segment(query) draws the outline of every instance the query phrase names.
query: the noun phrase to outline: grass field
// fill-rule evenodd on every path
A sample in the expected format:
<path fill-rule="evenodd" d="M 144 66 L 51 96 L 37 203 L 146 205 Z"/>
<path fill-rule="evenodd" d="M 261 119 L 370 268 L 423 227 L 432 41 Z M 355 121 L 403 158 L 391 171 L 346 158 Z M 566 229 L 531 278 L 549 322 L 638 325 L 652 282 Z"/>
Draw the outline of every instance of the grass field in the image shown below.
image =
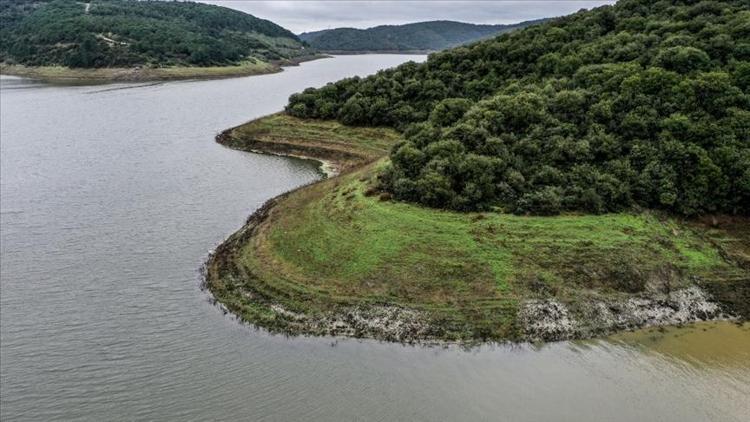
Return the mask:
<path fill-rule="evenodd" d="M 387 162 L 382 158 L 347 173 L 293 192 L 275 201 L 244 235 L 228 240 L 224 258 L 232 261 L 231 271 L 209 273 L 209 286 L 218 300 L 246 320 L 276 331 L 316 333 L 314 329 L 298 323 L 302 315 L 323 315 L 337 309 L 390 305 L 420 311 L 432 324 L 431 336 L 445 340 L 514 339 L 520 336 L 517 316 L 521 301 L 551 298 L 566 304 L 573 312 L 594 300 L 619 300 L 684 288 L 695 283 L 730 283 L 748 278 L 748 269 L 741 266 L 749 237 L 736 228 L 707 230 L 702 223 L 685 224 L 666 216 L 648 213 L 535 217 L 490 213 L 462 213 L 442 211 L 390 200 L 387 195 L 377 191 L 377 168 Z M 376 129 L 356 129 L 329 122 L 310 124 L 277 114 L 233 131 L 268 142 L 304 144 L 306 138 L 313 145 L 365 153 L 358 163 L 381 155 L 397 137 L 385 137 Z"/>

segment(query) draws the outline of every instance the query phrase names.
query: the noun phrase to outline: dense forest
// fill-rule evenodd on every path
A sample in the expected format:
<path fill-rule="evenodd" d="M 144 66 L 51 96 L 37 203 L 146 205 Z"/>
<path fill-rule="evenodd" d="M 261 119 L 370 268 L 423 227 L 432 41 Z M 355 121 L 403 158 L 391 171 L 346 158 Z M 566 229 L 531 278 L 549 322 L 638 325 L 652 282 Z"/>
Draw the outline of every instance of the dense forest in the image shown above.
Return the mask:
<path fill-rule="evenodd" d="M 34 66 L 61 65 L 72 67 L 119 67 L 139 65 L 190 65 L 199 66 L 235 64 L 253 58 L 265 61 L 292 57 L 306 53 L 302 42 L 291 32 L 271 22 L 229 8 L 190 2 L 115 0 L 96 0 L 89 2 L 66 0 L 43 1 L 33 0 L 5 0 L 0 3 L 0 61 Z"/>
<path fill-rule="evenodd" d="M 339 28 L 305 33 L 298 35 L 301 39 L 307 42 L 313 47 L 322 51 L 354 52 L 399 51 L 437 51 L 489 37 L 501 33 L 528 26 L 539 21 L 524 22 L 508 25 L 480 25 L 450 21 L 431 21 L 399 25 L 384 25 L 367 29 Z"/>
<path fill-rule="evenodd" d="M 432 54 L 424 64 L 408 63 L 363 79 L 351 78 L 291 96 L 287 109 L 293 116 L 338 120 L 349 125 L 393 126 L 403 131 L 405 139 L 391 151 L 391 165 L 381 174 L 382 186 L 397 198 L 436 207 L 460 210 L 489 210 L 548 215 L 569 211 L 600 213 L 637 208 L 659 209 L 684 215 L 708 213 L 750 214 L 750 3 L 746 0 L 620 0 L 617 4 L 584 11 L 468 46 Z"/>

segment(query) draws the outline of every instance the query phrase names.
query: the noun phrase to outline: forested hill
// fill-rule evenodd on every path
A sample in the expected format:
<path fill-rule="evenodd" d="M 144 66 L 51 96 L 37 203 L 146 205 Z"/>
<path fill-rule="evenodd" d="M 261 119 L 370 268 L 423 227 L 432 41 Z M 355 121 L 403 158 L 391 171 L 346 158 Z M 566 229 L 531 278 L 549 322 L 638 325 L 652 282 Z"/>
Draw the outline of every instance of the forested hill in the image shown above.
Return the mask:
<path fill-rule="evenodd" d="M 408 63 L 363 79 L 353 78 L 291 96 L 287 109 L 294 117 L 336 119 L 348 125 L 386 125 L 402 129 L 407 140 L 392 150 L 390 167 L 381 174 L 382 186 L 397 198 L 436 207 L 463 210 L 497 209 L 517 213 L 554 214 L 565 211 L 600 213 L 642 208 L 659 209 L 686 215 L 718 212 L 750 215 L 750 3 L 746 0 L 620 0 L 617 4 L 580 12 L 464 47 L 433 54 L 424 64 Z"/>
<path fill-rule="evenodd" d="M 3 0 L 0 4 L 0 61 L 7 63 L 17 63 L 31 66 L 60 65 L 72 67 L 120 67 L 151 64 L 158 65 L 188 65 L 199 66 L 235 64 L 253 58 L 265 61 L 289 58 L 307 53 L 301 42 L 293 33 L 269 21 L 227 8 L 191 2 L 114 0 L 96 0 L 89 2 L 66 0 L 43 1 L 29 0 Z"/>
<path fill-rule="evenodd" d="M 541 21 L 532 21 L 509 25 L 480 25 L 450 21 L 431 21 L 399 25 L 386 25 L 365 29 L 341 28 L 304 33 L 299 35 L 301 39 L 309 43 L 312 47 L 324 51 L 356 52 L 399 51 L 437 51 L 489 37 L 501 33 L 524 27 Z"/>

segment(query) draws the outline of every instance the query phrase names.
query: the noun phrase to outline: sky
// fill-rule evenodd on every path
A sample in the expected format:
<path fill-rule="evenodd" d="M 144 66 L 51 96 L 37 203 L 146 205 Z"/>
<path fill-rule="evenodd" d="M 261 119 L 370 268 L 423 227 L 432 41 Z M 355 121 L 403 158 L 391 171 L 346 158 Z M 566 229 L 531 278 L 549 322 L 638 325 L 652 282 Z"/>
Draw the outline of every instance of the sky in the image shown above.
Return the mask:
<path fill-rule="evenodd" d="M 270 20 L 296 33 L 340 27 L 366 28 L 386 24 L 397 24 L 433 20 L 450 20 L 474 23 L 497 24 L 506 24 L 547 17 L 560 16 L 606 4 L 614 4 L 615 0 L 526 0 L 468 0 L 462 1 L 436 0 L 410 0 L 406 1 L 390 0 L 371 1 L 363 0 L 356 1 L 344 0 L 280 0 L 272 1 L 250 0 L 198 0 L 205 3 L 215 4 L 247 12 L 257 17 Z"/>

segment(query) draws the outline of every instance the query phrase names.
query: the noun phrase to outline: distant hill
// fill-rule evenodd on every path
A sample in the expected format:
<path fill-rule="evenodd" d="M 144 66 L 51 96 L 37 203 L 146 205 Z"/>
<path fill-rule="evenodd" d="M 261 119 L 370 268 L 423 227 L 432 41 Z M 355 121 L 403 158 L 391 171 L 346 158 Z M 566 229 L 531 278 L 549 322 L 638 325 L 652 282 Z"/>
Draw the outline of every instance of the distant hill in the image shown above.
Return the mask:
<path fill-rule="evenodd" d="M 292 58 L 308 53 L 300 40 L 291 32 L 273 23 L 242 12 L 218 6 L 187 2 L 115 0 L 97 0 L 89 2 L 79 2 L 67 0 L 42 1 L 36 0 L 2 0 L 0 4 L 0 62 L 30 66 L 48 66 L 57 65 L 80 68 L 126 67 L 138 65 L 181 66 L 219 66 L 237 64 L 244 61 L 266 61 Z"/>
<path fill-rule="evenodd" d="M 402 25 L 386 25 L 365 29 L 341 28 L 303 33 L 298 36 L 313 47 L 322 51 L 361 52 L 372 51 L 433 51 L 442 50 L 485 38 L 501 33 L 528 26 L 544 20 L 538 20 L 509 25 L 481 25 L 450 21 L 434 21 L 414 23 Z"/>

